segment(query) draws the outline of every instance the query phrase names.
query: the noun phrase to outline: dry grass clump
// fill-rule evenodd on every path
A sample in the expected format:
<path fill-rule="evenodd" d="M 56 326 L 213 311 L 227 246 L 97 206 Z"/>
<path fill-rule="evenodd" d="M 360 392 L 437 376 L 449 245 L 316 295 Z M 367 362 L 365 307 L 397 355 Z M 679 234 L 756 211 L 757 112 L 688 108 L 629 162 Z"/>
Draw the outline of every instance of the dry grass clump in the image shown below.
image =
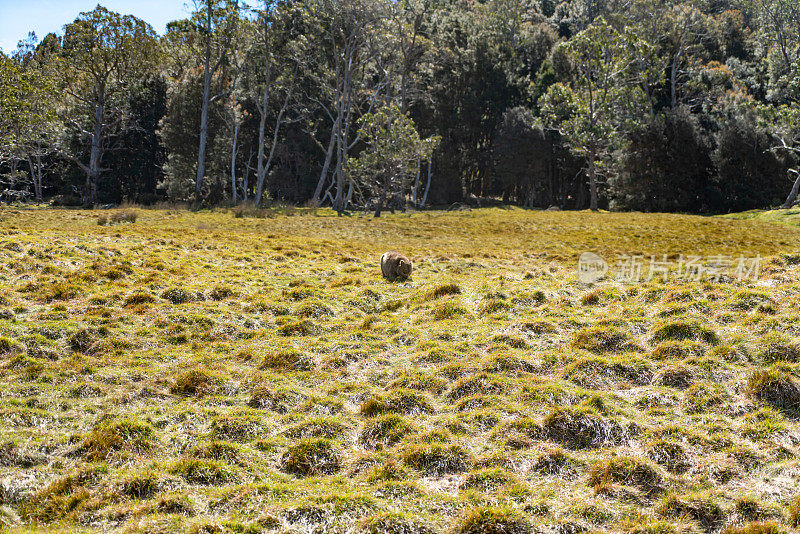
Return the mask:
<path fill-rule="evenodd" d="M 440 298 L 444 296 L 461 294 L 461 289 L 458 284 L 452 282 L 440 284 L 430 289 L 423 294 L 423 300 L 432 300 Z"/>
<path fill-rule="evenodd" d="M 332 440 L 325 438 L 305 438 L 288 447 L 281 458 L 281 468 L 288 473 L 303 476 L 310 476 L 330 474 L 337 472 L 341 468 L 342 462 L 341 452 Z"/>
<path fill-rule="evenodd" d="M 151 425 L 130 418 L 119 420 L 109 419 L 99 422 L 84 440 L 80 447 L 84 457 L 90 461 L 103 461 L 108 459 L 111 454 L 123 451 L 137 454 L 141 454 L 153 448 L 153 440 L 154 430 Z"/>
<path fill-rule="evenodd" d="M 531 534 L 534 530 L 532 524 L 522 513 L 509 507 L 482 507 L 469 510 L 460 516 L 454 526 L 448 533 L 452 534 Z"/>
<path fill-rule="evenodd" d="M 359 438 L 361 443 L 371 448 L 379 448 L 390 447 L 398 443 L 410 434 L 415 433 L 418 429 L 411 421 L 395 413 L 391 413 L 370 419 L 365 423 Z"/>
<path fill-rule="evenodd" d="M 369 417 L 388 412 L 394 412 L 406 415 L 411 415 L 427 413 L 434 413 L 435 409 L 427 396 L 408 389 L 394 389 L 385 396 L 372 396 L 365 400 L 360 407 L 360 413 Z"/>
<path fill-rule="evenodd" d="M 761 338 L 758 342 L 759 349 L 758 356 L 761 360 L 768 363 L 779 362 L 795 362 L 800 361 L 800 343 L 785 334 L 771 332 Z"/>
<path fill-rule="evenodd" d="M 559 407 L 552 410 L 544 419 L 542 426 L 548 438 L 561 444 L 571 449 L 586 449 L 619 444 L 626 439 L 626 433 L 623 427 L 616 421 L 600 415 L 594 410 L 588 407 Z"/>
<path fill-rule="evenodd" d="M 661 465 L 670 472 L 678 474 L 686 472 L 691 466 L 689 458 L 684 447 L 679 443 L 661 439 L 648 444 L 647 449 L 648 458 Z"/>
<path fill-rule="evenodd" d="M 615 457 L 593 465 L 589 474 L 589 484 L 598 492 L 603 492 L 608 490 L 612 484 L 619 484 L 636 487 L 644 493 L 650 495 L 656 493 L 662 489 L 662 477 L 655 468 L 636 457 Z"/>
<path fill-rule="evenodd" d="M 259 219 L 270 218 L 274 218 L 276 214 L 275 210 L 270 208 L 263 208 L 256 205 L 251 202 L 246 202 L 241 204 L 240 204 L 233 208 L 232 212 L 235 218 L 239 219 L 244 218 L 255 218 Z"/>
<path fill-rule="evenodd" d="M 425 443 L 411 446 L 403 453 L 403 459 L 408 466 L 430 476 L 440 476 L 446 474 L 458 473 L 466 470 L 472 460 L 469 454 L 464 448 L 457 444 L 448 445 L 443 443 L 435 442 L 433 443 Z"/>
<path fill-rule="evenodd" d="M 174 304 L 181 304 L 189 302 L 195 300 L 194 296 L 192 295 L 182 288 L 170 288 L 161 293 L 161 298 L 162 298 Z"/>
<path fill-rule="evenodd" d="M 722 532 L 722 534 L 787 534 L 787 531 L 774 522 L 769 522 L 765 523 L 752 523 L 739 527 L 728 526 Z"/>
<path fill-rule="evenodd" d="M 187 482 L 191 484 L 204 485 L 217 485 L 227 483 L 237 479 L 237 475 L 234 469 L 224 462 L 215 460 L 192 458 L 194 457 L 185 457 L 173 463 L 168 469 L 168 472 L 181 477 Z"/>
<path fill-rule="evenodd" d="M 269 369 L 291 371 L 306 371 L 313 370 L 315 366 L 315 362 L 313 356 L 296 350 L 281 350 L 267 353 L 264 357 L 261 367 L 263 369 Z"/>
<path fill-rule="evenodd" d="M 671 493 L 663 499 L 657 510 L 659 514 L 677 519 L 688 518 L 698 522 L 705 531 L 710 532 L 721 526 L 725 518 L 725 513 L 722 508 L 711 495 L 704 493 L 699 493 L 682 495 Z"/>
<path fill-rule="evenodd" d="M 615 328 L 609 327 L 593 327 L 579 330 L 572 339 L 572 346 L 595 353 L 600 354 L 611 352 L 617 352 L 634 349 L 636 346 L 630 343 L 628 335 Z"/>
<path fill-rule="evenodd" d="M 188 370 L 178 374 L 175 378 L 170 389 L 171 393 L 186 396 L 199 396 L 211 394 L 220 386 L 220 380 L 217 376 L 202 368 Z"/>
<path fill-rule="evenodd" d="M 747 386 L 747 392 L 752 398 L 768 404 L 778 410 L 792 414 L 800 412 L 800 382 L 788 374 L 776 368 L 758 370 L 752 373 L 748 379 Z"/>
<path fill-rule="evenodd" d="M 98 225 L 103 226 L 111 224 L 130 223 L 135 223 L 138 218 L 138 211 L 130 208 L 115 211 L 110 214 L 99 215 L 97 219 Z"/>
<path fill-rule="evenodd" d="M 651 342 L 655 344 L 667 341 L 697 341 L 712 345 L 716 345 L 720 342 L 719 338 L 714 331 L 696 322 L 679 321 L 675 321 L 658 326 L 653 332 L 651 336 Z"/>
<path fill-rule="evenodd" d="M 356 534 L 434 534 L 433 530 L 421 520 L 404 514 L 393 512 L 385 512 L 369 516 L 362 520 Z"/>

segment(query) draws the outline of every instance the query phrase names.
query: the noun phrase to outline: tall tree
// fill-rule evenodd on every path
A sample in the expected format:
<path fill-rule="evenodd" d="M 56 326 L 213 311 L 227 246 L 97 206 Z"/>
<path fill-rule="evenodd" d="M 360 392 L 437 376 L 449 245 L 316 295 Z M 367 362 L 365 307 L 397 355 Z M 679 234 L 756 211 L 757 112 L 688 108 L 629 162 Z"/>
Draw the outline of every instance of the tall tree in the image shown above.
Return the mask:
<path fill-rule="evenodd" d="M 367 149 L 361 152 L 357 158 L 351 160 L 349 171 L 361 184 L 369 190 L 375 200 L 374 216 L 379 218 L 388 198 L 398 195 L 404 196 L 408 191 L 411 180 L 418 170 L 420 161 L 428 161 L 439 139 L 435 137 L 422 139 L 417 132 L 411 119 L 402 113 L 396 105 L 391 104 L 380 108 L 374 112 L 363 115 L 359 120 L 360 128 L 359 132 L 367 145 Z"/>
<path fill-rule="evenodd" d="M 568 143 L 576 153 L 585 159 L 590 191 L 590 209 L 598 210 L 598 186 L 599 176 L 607 166 L 609 156 L 623 139 L 623 134 L 630 123 L 647 115 L 650 105 L 640 82 L 649 75 L 643 69 L 658 68 L 652 48 L 641 40 L 630 29 L 620 34 L 601 17 L 593 24 L 569 41 L 560 46 L 574 69 L 570 84 L 559 83 L 554 85 L 543 98 L 542 114 L 548 124 L 560 130 Z"/>
<path fill-rule="evenodd" d="M 149 24 L 131 15 L 120 15 L 98 5 L 93 11 L 81 13 L 74 22 L 66 25 L 62 51 L 63 67 L 63 86 L 68 98 L 69 105 L 63 112 L 65 120 L 80 134 L 91 142 L 88 163 L 75 156 L 68 155 L 86 174 L 83 196 L 84 205 L 96 204 L 98 193 L 98 181 L 103 170 L 102 159 L 116 137 L 130 125 L 126 111 L 126 92 L 153 70 L 158 61 L 159 51 L 155 33 Z"/>
<path fill-rule="evenodd" d="M 195 201 L 199 200 L 202 193 L 202 188 L 206 170 L 206 153 L 208 138 L 208 123 L 209 107 L 212 102 L 224 96 L 224 91 L 212 96 L 211 91 L 213 78 L 224 64 L 233 38 L 237 28 L 240 16 L 238 0 L 196 0 L 196 6 L 195 18 L 199 19 L 199 31 L 202 36 L 203 46 L 203 85 L 198 153 L 195 186 Z"/>

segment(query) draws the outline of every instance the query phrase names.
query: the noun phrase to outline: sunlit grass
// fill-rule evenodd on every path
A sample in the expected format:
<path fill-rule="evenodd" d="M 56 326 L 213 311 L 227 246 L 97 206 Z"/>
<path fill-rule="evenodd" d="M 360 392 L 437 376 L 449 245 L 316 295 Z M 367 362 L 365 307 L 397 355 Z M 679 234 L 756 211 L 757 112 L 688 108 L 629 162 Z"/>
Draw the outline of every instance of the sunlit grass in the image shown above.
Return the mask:
<path fill-rule="evenodd" d="M 761 523 L 796 529 L 800 478 L 798 403 L 800 396 L 800 228 L 754 218 L 486 209 L 469 212 L 388 213 L 377 220 L 359 213 L 340 217 L 328 210 L 212 211 L 126 207 L 124 217 L 109 212 L 5 208 L 0 214 L 0 523 L 18 531 L 245 532 L 531 532 L 700 532 Z M 577 256 L 588 249 L 614 261 L 617 254 L 763 256 L 761 280 L 580 284 L 576 272 Z M 379 255 L 393 248 L 414 261 L 413 280 L 389 284 L 380 276 Z"/>

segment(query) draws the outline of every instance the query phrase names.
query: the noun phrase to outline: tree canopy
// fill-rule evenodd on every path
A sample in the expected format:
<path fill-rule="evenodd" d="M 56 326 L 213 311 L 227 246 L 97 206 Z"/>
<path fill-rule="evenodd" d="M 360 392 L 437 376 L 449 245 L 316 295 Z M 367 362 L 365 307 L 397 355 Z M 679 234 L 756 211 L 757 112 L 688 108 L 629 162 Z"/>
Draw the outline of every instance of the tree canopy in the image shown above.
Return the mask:
<path fill-rule="evenodd" d="M 514 202 L 529 207 L 595 208 L 713 212 L 792 205 L 800 154 L 800 8 L 793 0 L 725 0 L 716 2 L 583 0 L 482 0 L 475 2 L 424 0 L 273 0 L 248 4 L 232 0 L 202 0 L 185 20 L 172 21 L 162 37 L 136 16 L 117 14 L 101 6 L 66 23 L 62 33 L 24 40 L 12 55 L 0 55 L 0 167 L 7 198 L 50 198 L 66 204 L 172 201 L 211 204 L 279 201 L 331 206 L 341 210 L 385 205 Z"/>

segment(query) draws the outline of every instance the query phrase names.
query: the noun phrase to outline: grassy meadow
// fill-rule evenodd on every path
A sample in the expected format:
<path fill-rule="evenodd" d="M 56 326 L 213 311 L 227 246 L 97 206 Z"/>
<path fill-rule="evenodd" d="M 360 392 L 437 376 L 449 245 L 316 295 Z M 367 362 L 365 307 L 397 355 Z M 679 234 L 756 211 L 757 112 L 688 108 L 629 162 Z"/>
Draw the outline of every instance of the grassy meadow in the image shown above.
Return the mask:
<path fill-rule="evenodd" d="M 551 212 L 502 209 L 338 217 L 328 210 L 202 211 L 136 209 L 92 211 L 4 208 L 0 214 L 0 523 L 9 532 L 108 532 L 445 534 L 574 534 L 582 532 L 772 534 L 800 529 L 800 227 L 775 216 L 706 217 L 627 213 Z M 616 254 L 762 255 L 761 280 L 580 284 L 576 258 L 585 250 L 613 259 Z M 412 280 L 392 284 L 380 278 L 380 253 L 394 248 L 415 261 Z"/>

